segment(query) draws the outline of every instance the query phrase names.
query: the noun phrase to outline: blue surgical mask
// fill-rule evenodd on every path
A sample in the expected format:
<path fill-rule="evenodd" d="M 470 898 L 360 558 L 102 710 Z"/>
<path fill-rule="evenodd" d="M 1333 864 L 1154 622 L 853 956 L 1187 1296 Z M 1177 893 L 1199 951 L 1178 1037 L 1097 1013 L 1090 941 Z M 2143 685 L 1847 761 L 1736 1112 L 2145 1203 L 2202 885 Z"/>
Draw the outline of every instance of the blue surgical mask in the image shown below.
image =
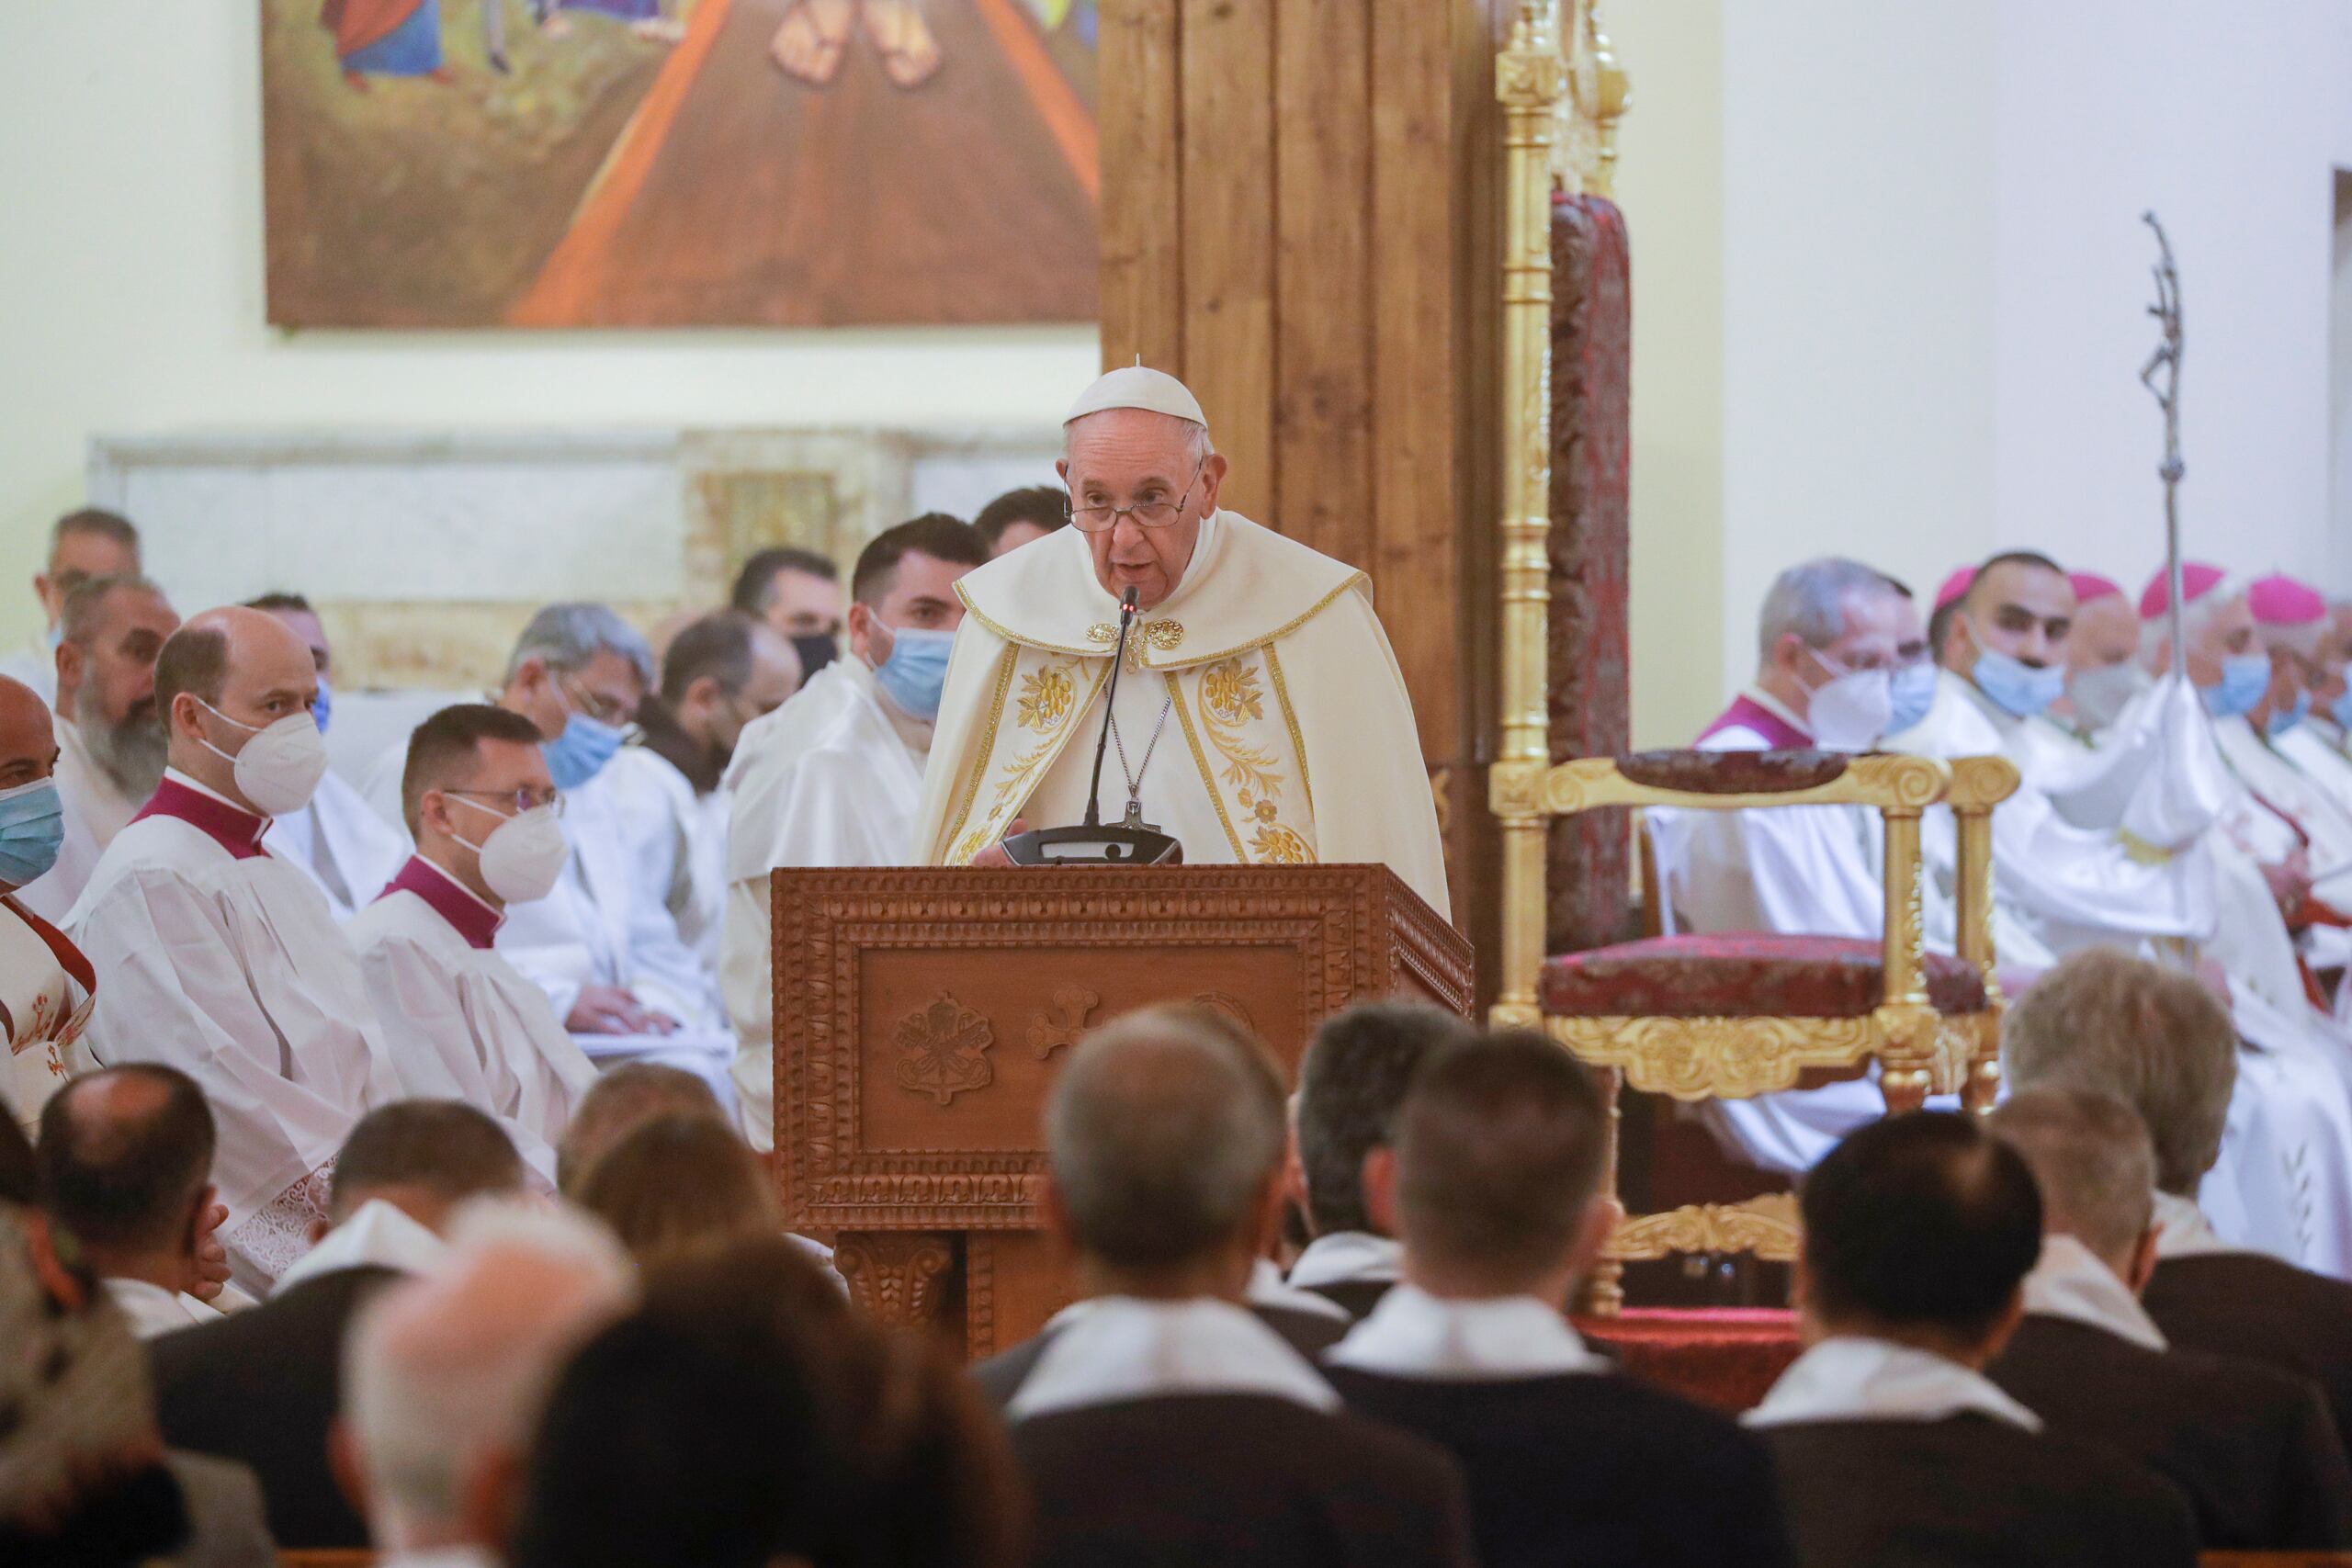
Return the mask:
<path fill-rule="evenodd" d="M 555 740 L 544 743 L 541 750 L 552 781 L 559 790 L 577 789 L 594 779 L 621 749 L 628 732 L 619 727 L 574 712 L 568 716 L 564 729 Z"/>
<path fill-rule="evenodd" d="M 2274 740 L 2290 732 L 2300 725 L 2309 714 L 2311 706 L 2311 694 L 2306 691 L 2298 693 L 2294 706 L 2288 711 L 2271 714 L 2267 722 L 2267 734 Z"/>
<path fill-rule="evenodd" d="M 26 886 L 46 874 L 56 863 L 64 835 L 62 803 L 54 779 L 43 779 L 0 793 L 0 881 L 16 889 Z"/>
<path fill-rule="evenodd" d="M 2017 718 L 2030 718 L 2046 711 L 2064 693 L 2066 671 L 2058 665 L 2035 669 L 2010 656 L 1987 649 L 1980 649 L 1971 677 L 1981 692 L 1996 705 Z"/>
<path fill-rule="evenodd" d="M 328 680 L 323 675 L 318 679 L 317 694 L 311 707 L 311 712 L 317 727 L 322 734 L 328 730 L 332 711 L 332 693 Z"/>
<path fill-rule="evenodd" d="M 62 622 L 50 627 L 45 635 L 46 647 L 53 654 L 64 640 Z"/>
<path fill-rule="evenodd" d="M 2267 654 L 2250 653 L 2224 658 L 2221 683 L 2200 694 L 2208 710 L 2214 717 L 2226 718 L 2245 715 L 2261 703 L 2271 680 L 2271 665 Z"/>
<path fill-rule="evenodd" d="M 1902 734 L 1923 721 L 1932 707 L 1938 689 L 1938 669 L 1931 661 L 1921 660 L 1895 671 L 1891 682 L 1892 711 L 1888 726 L 1889 735 Z"/>
<path fill-rule="evenodd" d="M 934 720 L 940 708 L 955 636 L 953 631 L 893 627 L 893 644 L 889 656 L 875 671 L 885 694 L 906 715 L 923 721 Z"/>
<path fill-rule="evenodd" d="M 2346 689 L 2336 697 L 2331 705 L 2331 713 L 2336 724 L 2346 731 L 2352 731 L 2352 684 L 2347 684 Z"/>

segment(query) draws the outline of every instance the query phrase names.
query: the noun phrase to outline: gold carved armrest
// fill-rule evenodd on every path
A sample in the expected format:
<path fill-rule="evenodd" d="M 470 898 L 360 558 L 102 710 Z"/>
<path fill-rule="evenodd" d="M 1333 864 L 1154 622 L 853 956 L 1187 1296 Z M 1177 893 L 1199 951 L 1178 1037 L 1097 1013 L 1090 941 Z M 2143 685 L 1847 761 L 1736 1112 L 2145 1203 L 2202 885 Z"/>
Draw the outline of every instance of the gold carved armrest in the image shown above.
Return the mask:
<path fill-rule="evenodd" d="M 1605 1256 L 1618 1261 L 1648 1261 L 1674 1256 L 1702 1253 L 1748 1253 L 1766 1262 L 1792 1262 L 1797 1256 L 1800 1235 L 1798 1201 L 1792 1193 L 1770 1193 L 1736 1204 L 1697 1204 L 1653 1214 L 1629 1217 L 1620 1224 L 1606 1246 Z"/>
<path fill-rule="evenodd" d="M 1897 754 L 1684 752 L 1646 754 L 1624 759 L 1600 757 L 1577 759 L 1551 767 L 1543 777 L 1541 808 L 1548 815 L 1569 815 L 1605 806 L 1663 807 L 1724 811 L 1800 805 L 1846 805 L 1914 816 L 1944 798 L 1951 776 L 1944 764 L 1931 758 Z M 1704 768 L 1718 768 L 1739 782 L 1763 783 L 1776 776 L 1789 781 L 1789 787 L 1721 789 L 1698 787 L 1702 760 Z"/>

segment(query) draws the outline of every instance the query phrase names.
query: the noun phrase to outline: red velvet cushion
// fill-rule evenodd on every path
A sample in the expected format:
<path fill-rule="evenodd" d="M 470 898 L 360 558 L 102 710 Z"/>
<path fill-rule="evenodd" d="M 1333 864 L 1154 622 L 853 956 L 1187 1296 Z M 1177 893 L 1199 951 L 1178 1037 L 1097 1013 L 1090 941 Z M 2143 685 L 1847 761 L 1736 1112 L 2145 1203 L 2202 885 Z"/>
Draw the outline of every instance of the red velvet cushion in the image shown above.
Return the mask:
<path fill-rule="evenodd" d="M 1877 942 L 1828 936 L 1728 933 L 1654 938 L 1554 957 L 1546 964 L 1541 989 L 1542 1010 L 1551 1016 L 1724 1016 L 1851 1017 L 1868 1013 L 1883 1001 L 1882 948 Z M 1928 1000 L 1942 1013 L 1975 1012 L 1986 1006 L 1982 976 L 1973 966 L 1951 955 L 1928 953 L 1925 961 Z"/>
<path fill-rule="evenodd" d="M 1575 1327 L 1589 1341 L 1614 1350 L 1626 1371 L 1731 1416 L 1757 1405 L 1802 1349 L 1792 1312 L 1761 1309 L 1636 1309 L 1612 1318 L 1578 1317 Z"/>

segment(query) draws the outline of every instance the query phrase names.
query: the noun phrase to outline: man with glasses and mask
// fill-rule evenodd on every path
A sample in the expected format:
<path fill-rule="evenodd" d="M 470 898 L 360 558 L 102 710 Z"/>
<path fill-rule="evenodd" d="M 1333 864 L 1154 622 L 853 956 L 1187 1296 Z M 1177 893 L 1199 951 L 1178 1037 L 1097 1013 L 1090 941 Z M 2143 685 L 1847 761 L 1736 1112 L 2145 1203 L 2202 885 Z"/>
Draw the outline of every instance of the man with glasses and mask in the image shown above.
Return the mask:
<path fill-rule="evenodd" d="M 155 667 L 156 702 L 168 725 L 170 765 L 152 799 L 107 850 L 67 921 L 71 937 L 103 979 L 84 1040 L 101 1065 L 150 1060 L 182 1069 L 207 1092 L 221 1125 L 213 1178 L 229 1215 L 221 1229 L 236 1283 L 259 1294 L 307 1248 L 311 1223 L 324 1216 L 327 1179 L 341 1143 L 366 1111 L 409 1093 L 377 1026 L 356 956 L 313 882 L 262 845 L 272 818 L 304 806 L 327 765 L 312 711 L 317 682 L 309 648 L 271 615 L 234 606 L 200 614 L 164 642 Z"/>
<path fill-rule="evenodd" d="M 595 1062 L 656 1059 L 694 1071 L 725 1093 L 733 1045 L 721 1021 L 709 978 L 680 934 L 659 889 L 642 886 L 629 852 L 608 768 L 635 734 L 636 712 L 655 683 L 654 658 L 645 637 L 606 605 L 561 602 L 537 612 L 517 640 L 496 705 L 525 716 L 537 728 L 551 781 L 566 798 L 562 828 L 571 852 L 548 896 L 511 911 L 495 940 L 498 950 L 542 991 L 582 1048 Z M 405 741 L 372 769 L 366 791 L 379 812 L 406 828 L 401 789 L 408 757 Z"/>
<path fill-rule="evenodd" d="M 562 801 L 551 782 L 536 725 L 505 708 L 478 704 L 452 706 L 432 716 L 411 735 L 402 787 L 405 818 L 417 849 L 387 887 L 347 928 L 386 1039 L 401 1063 L 433 1062 L 447 1080 L 429 1094 L 467 1103 L 497 1118 L 525 1158 L 552 1181 L 555 1144 L 597 1073 L 538 989 L 501 956 L 492 943 L 512 906 L 536 903 L 552 890 L 570 854 L 560 820 Z"/>
<path fill-rule="evenodd" d="M 156 790 L 166 765 L 166 732 L 153 695 L 157 652 L 180 622 L 159 587 L 137 576 L 92 577 L 78 582 L 65 597 L 55 669 L 57 783 L 64 811 L 64 838 L 55 868 L 23 892 L 25 904 L 49 920 L 62 920 L 78 897 L 101 853 Z"/>
<path fill-rule="evenodd" d="M 1085 809 L 1124 599 L 1136 607 L 1126 652 L 1131 672 L 1109 700 L 1110 760 L 1102 775 L 1102 818 L 1176 838 L 1187 863 L 1384 863 L 1441 915 L 1452 912 L 1433 799 L 1404 679 L 1374 608 L 1367 576 L 1219 505 L 1227 468 L 1198 401 L 1175 378 L 1136 365 L 1101 376 L 1068 411 L 1060 463 L 1074 525 L 1004 555 L 956 586 L 970 612 L 957 636 L 914 840 L 915 859 L 930 864 L 1010 864 L 1001 840 L 1027 829 L 1079 825 Z"/>
<path fill-rule="evenodd" d="M 955 590 L 959 579 L 989 558 L 979 536 L 958 518 L 933 513 L 891 527 L 866 544 L 853 570 L 848 656 L 823 667 L 787 703 L 743 730 L 725 783 L 729 803 L 721 987 L 739 1040 L 733 1074 L 745 1135 L 758 1150 L 772 1146 L 773 1104 L 769 871 L 777 866 L 855 866 L 905 863 L 952 643 L 966 611 Z"/>

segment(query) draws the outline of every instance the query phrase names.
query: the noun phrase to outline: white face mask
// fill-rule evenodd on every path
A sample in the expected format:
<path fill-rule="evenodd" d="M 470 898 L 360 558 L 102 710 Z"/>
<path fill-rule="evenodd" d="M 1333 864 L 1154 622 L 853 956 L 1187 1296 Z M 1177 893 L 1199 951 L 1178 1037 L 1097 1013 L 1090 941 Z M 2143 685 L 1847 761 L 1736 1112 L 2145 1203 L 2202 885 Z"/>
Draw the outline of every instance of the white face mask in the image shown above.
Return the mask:
<path fill-rule="evenodd" d="M 458 842 L 477 852 L 483 883 L 495 897 L 508 904 L 536 902 L 550 894 L 571 853 L 559 819 L 551 807 L 541 807 L 511 816 L 453 794 L 444 796 L 500 819 L 498 824 L 480 844 L 453 833 Z"/>
<path fill-rule="evenodd" d="M 1817 746 L 1827 750 L 1866 751 L 1888 728 L 1894 707 L 1891 672 L 1883 669 L 1847 671 L 1817 652 L 1813 656 L 1833 677 L 1810 694 L 1807 722 Z"/>
<path fill-rule="evenodd" d="M 2096 732 L 2111 727 L 2151 682 L 2139 668 L 2128 660 L 2085 671 L 2073 676 L 2068 689 L 2076 719 L 2084 729 Z"/>
<path fill-rule="evenodd" d="M 261 728 L 236 721 L 199 698 L 198 703 L 224 723 L 251 736 L 242 750 L 232 755 L 198 736 L 201 744 L 232 764 L 234 785 L 261 814 L 272 818 L 300 810 L 310 802 L 328 767 L 328 756 L 314 717 L 307 708 Z"/>

